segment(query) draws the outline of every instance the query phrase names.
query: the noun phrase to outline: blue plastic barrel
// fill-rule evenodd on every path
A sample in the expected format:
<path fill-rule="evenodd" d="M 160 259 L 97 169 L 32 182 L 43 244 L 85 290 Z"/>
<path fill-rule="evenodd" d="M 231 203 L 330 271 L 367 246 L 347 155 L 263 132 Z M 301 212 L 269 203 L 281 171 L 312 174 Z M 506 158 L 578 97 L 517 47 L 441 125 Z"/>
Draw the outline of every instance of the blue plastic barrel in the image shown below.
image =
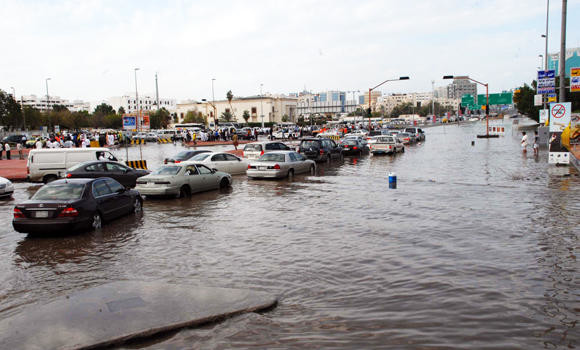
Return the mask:
<path fill-rule="evenodd" d="M 389 186 L 390 189 L 396 189 L 397 187 L 397 179 L 396 174 L 391 172 L 391 173 L 388 174 L 388 178 Z"/>

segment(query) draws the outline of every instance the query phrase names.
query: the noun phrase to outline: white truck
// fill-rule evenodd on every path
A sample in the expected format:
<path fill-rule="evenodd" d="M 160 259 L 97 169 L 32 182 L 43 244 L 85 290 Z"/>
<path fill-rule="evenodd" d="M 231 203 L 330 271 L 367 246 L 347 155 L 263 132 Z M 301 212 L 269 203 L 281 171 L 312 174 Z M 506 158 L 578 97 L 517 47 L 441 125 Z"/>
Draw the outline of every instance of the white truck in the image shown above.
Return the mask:
<path fill-rule="evenodd" d="M 378 154 L 394 154 L 398 152 L 404 152 L 404 146 L 396 137 L 387 135 L 373 136 L 368 142 L 369 147 L 370 151 L 373 155 Z"/>
<path fill-rule="evenodd" d="M 68 168 L 81 162 L 97 160 L 101 159 L 117 161 L 117 158 L 110 152 L 108 148 L 59 148 L 55 149 L 34 149 L 29 152 L 27 163 L 27 177 L 29 181 L 36 182 L 42 182 L 47 183 L 62 177 Z"/>

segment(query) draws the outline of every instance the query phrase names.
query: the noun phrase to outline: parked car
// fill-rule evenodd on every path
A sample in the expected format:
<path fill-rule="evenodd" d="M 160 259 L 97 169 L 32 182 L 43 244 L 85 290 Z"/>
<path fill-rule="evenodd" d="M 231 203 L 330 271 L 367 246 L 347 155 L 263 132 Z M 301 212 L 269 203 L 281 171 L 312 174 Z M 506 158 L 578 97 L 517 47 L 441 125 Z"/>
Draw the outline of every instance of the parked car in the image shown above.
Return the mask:
<path fill-rule="evenodd" d="M 148 142 L 157 142 L 159 140 L 159 136 L 155 133 L 154 132 L 150 132 L 145 135 L 145 140 Z"/>
<path fill-rule="evenodd" d="M 28 200 L 16 205 L 14 209 L 13 227 L 18 232 L 34 234 L 74 231 L 89 229 L 100 229 L 102 223 L 123 215 L 141 212 L 142 208 L 142 199 L 139 192 L 126 188 L 112 178 L 100 178 L 98 179 L 63 179 L 57 180 L 43 186 Z"/>
<path fill-rule="evenodd" d="M 288 146 L 281 142 L 277 141 L 262 141 L 258 142 L 249 143 L 244 146 L 243 155 L 246 158 L 252 160 L 256 160 L 262 155 L 269 152 L 283 150 L 292 150 Z"/>
<path fill-rule="evenodd" d="M 400 140 L 402 140 L 402 143 L 406 145 L 409 144 L 415 143 L 416 141 L 415 136 L 405 132 L 402 132 L 397 135 Z"/>
<path fill-rule="evenodd" d="M 242 159 L 232 154 L 223 152 L 216 152 L 214 153 L 202 153 L 193 157 L 189 160 L 182 163 L 185 164 L 202 164 L 211 169 L 216 169 L 219 171 L 231 174 L 245 174 L 247 169 L 247 160 Z"/>
<path fill-rule="evenodd" d="M 342 158 L 342 148 L 333 140 L 327 138 L 312 137 L 308 138 L 302 138 L 299 148 L 299 153 L 302 154 L 308 158 L 317 161 L 329 161 L 333 158 L 338 159 Z"/>
<path fill-rule="evenodd" d="M 143 132 L 140 132 L 132 136 L 132 140 L 145 140 L 146 138 L 147 134 Z"/>
<path fill-rule="evenodd" d="M 27 164 L 28 178 L 30 182 L 41 181 L 45 183 L 55 180 L 60 177 L 64 176 L 66 170 L 79 163 L 87 161 L 95 161 L 103 158 L 114 161 L 118 161 L 116 157 L 110 153 L 108 148 L 59 148 L 57 149 L 34 149 L 29 152 Z"/>
<path fill-rule="evenodd" d="M 12 146 L 14 146 L 19 143 L 21 144 L 25 144 L 27 140 L 27 136 L 23 134 L 15 134 L 4 137 L 2 140 L 2 144 L 8 143 Z"/>
<path fill-rule="evenodd" d="M 417 141 L 424 141 L 425 139 L 425 134 L 423 130 L 419 128 L 413 127 L 408 127 L 410 128 L 405 128 L 405 130 L 404 131 L 413 135 L 415 135 Z"/>
<path fill-rule="evenodd" d="M 12 182 L 6 178 L 0 177 L 0 198 L 9 197 L 11 197 L 14 191 L 14 187 Z"/>
<path fill-rule="evenodd" d="M 349 137 L 351 138 L 344 138 L 340 144 L 342 147 L 342 151 L 343 155 L 361 155 L 368 150 L 366 145 L 365 145 L 361 142 L 359 138 Z"/>
<path fill-rule="evenodd" d="M 272 136 L 276 139 L 286 139 L 295 138 L 293 139 L 299 138 L 300 134 L 300 133 L 295 131 L 291 129 L 284 128 L 273 132 Z"/>
<path fill-rule="evenodd" d="M 182 151 L 177 154 L 176 155 L 169 158 L 165 158 L 164 160 L 164 164 L 173 163 L 179 163 L 185 161 L 186 161 L 197 155 L 201 153 L 211 153 L 211 151 L 209 150 L 185 150 L 187 151 Z"/>
<path fill-rule="evenodd" d="M 362 136 L 362 134 L 354 134 L 350 133 L 352 134 L 348 134 L 343 138 L 343 142 L 345 140 L 354 139 L 359 141 L 364 145 L 366 146 L 368 143 L 366 136 Z"/>
<path fill-rule="evenodd" d="M 200 164 L 181 164 L 164 165 L 149 175 L 139 178 L 137 181 L 136 189 L 142 194 L 149 197 L 164 196 L 178 196 L 179 198 L 189 196 L 193 193 L 228 187 L 232 185 L 232 179 L 230 174 L 211 169 L 204 165 Z"/>
<path fill-rule="evenodd" d="M 399 152 L 404 152 L 404 145 L 398 140 L 396 136 L 384 135 L 379 136 L 375 136 L 369 141 L 369 145 L 370 151 L 373 155 L 378 154 L 393 154 Z"/>
<path fill-rule="evenodd" d="M 123 185 L 123 186 L 132 188 L 135 187 L 137 178 L 148 175 L 151 171 L 139 169 L 134 169 L 117 162 L 109 161 L 89 161 L 74 165 L 66 171 L 64 178 L 92 178 L 109 177 L 114 179 Z"/>
<path fill-rule="evenodd" d="M 263 155 L 256 161 L 252 161 L 248 166 L 247 174 L 249 178 L 276 178 L 291 177 L 296 174 L 307 173 L 314 175 L 316 170 L 316 166 L 314 161 L 308 159 L 304 156 L 294 151 L 274 151 Z"/>

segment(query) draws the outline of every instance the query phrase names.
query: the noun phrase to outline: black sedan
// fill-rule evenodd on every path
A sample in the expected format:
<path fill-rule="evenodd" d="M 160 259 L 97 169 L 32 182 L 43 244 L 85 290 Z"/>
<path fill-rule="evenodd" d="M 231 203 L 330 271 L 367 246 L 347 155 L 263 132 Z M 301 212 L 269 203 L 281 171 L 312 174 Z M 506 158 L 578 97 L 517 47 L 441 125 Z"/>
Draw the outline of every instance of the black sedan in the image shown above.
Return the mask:
<path fill-rule="evenodd" d="M 189 160 L 191 158 L 196 155 L 202 153 L 211 152 L 213 151 L 207 150 L 185 150 L 187 151 L 182 151 L 180 152 L 176 155 L 169 158 L 165 158 L 164 161 L 165 164 L 172 163 L 178 163 Z"/>
<path fill-rule="evenodd" d="M 65 175 L 66 178 L 92 178 L 109 177 L 114 179 L 126 187 L 135 187 L 137 178 L 150 174 L 149 170 L 134 169 L 117 162 L 109 161 L 91 161 L 80 163 L 68 169 Z"/>
<path fill-rule="evenodd" d="M 57 180 L 43 186 L 28 200 L 16 205 L 14 209 L 13 227 L 18 232 L 34 234 L 71 232 L 89 229 L 97 229 L 101 228 L 103 221 L 108 221 L 123 215 L 142 212 L 142 199 L 138 191 L 127 189 L 112 178 L 100 178 L 98 179 L 63 179 Z"/>
<path fill-rule="evenodd" d="M 342 151 L 344 155 L 362 155 L 362 153 L 367 151 L 367 146 L 362 144 L 362 142 L 358 139 L 350 138 L 342 141 L 340 145 L 342 146 Z"/>

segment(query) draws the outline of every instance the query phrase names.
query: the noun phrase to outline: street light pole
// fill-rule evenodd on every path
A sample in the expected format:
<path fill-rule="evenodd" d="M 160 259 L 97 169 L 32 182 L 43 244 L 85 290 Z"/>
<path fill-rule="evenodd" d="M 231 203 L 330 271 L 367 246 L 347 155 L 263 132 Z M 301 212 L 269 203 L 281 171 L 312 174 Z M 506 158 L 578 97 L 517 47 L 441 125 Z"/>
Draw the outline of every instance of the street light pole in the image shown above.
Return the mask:
<path fill-rule="evenodd" d="M 260 98 L 261 108 L 260 113 L 261 119 L 262 129 L 264 129 L 264 123 L 263 106 L 263 92 L 262 94 L 263 83 L 261 83 L 260 86 Z"/>
<path fill-rule="evenodd" d="M 214 87 L 214 81 L 217 79 L 213 78 L 212 79 L 212 106 L 214 110 L 214 129 L 217 130 L 217 110 L 215 106 L 215 102 Z"/>
<path fill-rule="evenodd" d="M 566 28 L 567 6 L 567 0 L 562 0 L 562 9 L 561 32 L 560 54 L 559 67 L 560 85 L 559 98 L 559 102 L 562 103 L 566 101 L 566 91 L 565 87 L 566 69 Z"/>
<path fill-rule="evenodd" d="M 138 94 L 137 79 L 137 72 L 140 68 L 134 68 L 135 85 L 136 95 L 137 116 L 137 121 L 139 129 L 138 129 L 140 133 L 142 131 L 142 127 L 141 112 L 140 107 Z M 139 142 L 140 155 L 140 159 L 143 160 L 141 143 Z"/>
<path fill-rule="evenodd" d="M 544 66 L 544 70 L 547 71 L 548 69 L 548 34 L 549 14 L 549 0 L 547 0 L 546 22 L 546 30 L 544 35 L 541 36 L 545 38 L 545 49 L 544 62 L 545 62 Z M 547 98 L 548 97 L 544 98 L 543 99 L 543 109 L 546 110 Z"/>
<path fill-rule="evenodd" d="M 447 75 L 442 77 L 444 78 L 442 79 L 448 79 L 469 80 L 479 84 L 485 86 L 486 90 L 486 135 L 477 135 L 478 138 L 494 138 L 499 136 L 497 135 L 489 135 L 489 100 L 488 83 L 483 83 L 474 79 L 473 79 L 468 76 L 459 76 Z"/>
<path fill-rule="evenodd" d="M 384 84 L 391 81 L 405 80 L 409 80 L 409 77 L 407 76 L 403 76 L 396 79 L 390 79 L 386 80 L 372 88 L 369 88 L 368 101 L 369 124 L 369 132 L 371 129 L 371 94 L 372 90 L 374 90 Z"/>
<path fill-rule="evenodd" d="M 47 112 L 49 109 L 49 94 L 48 85 L 48 81 L 52 79 L 50 77 L 45 79 L 46 89 L 47 105 L 46 104 L 47 108 Z"/>

